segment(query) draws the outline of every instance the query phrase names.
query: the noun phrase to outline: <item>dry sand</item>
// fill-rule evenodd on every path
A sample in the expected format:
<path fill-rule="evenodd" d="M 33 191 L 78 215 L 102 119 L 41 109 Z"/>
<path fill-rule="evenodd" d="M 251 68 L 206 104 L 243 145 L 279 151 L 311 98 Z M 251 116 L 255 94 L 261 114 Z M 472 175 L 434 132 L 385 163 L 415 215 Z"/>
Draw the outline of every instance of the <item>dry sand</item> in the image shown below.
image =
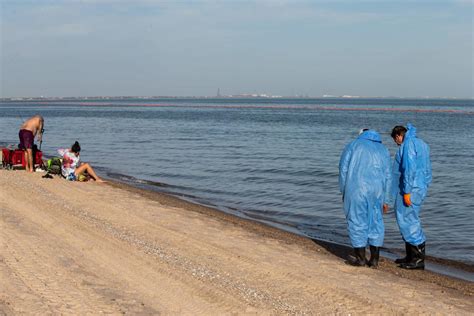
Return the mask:
<path fill-rule="evenodd" d="M 379 270 L 347 266 L 333 249 L 304 238 L 166 196 L 112 183 L 107 184 L 68 182 L 61 179 L 41 179 L 42 174 L 0 170 L 0 314 L 14 315 L 19 314 L 174 314 L 197 315 L 246 314 L 444 314 L 468 315 L 474 311 L 473 284 L 423 271 L 402 271 L 387 261 L 383 261 Z"/>

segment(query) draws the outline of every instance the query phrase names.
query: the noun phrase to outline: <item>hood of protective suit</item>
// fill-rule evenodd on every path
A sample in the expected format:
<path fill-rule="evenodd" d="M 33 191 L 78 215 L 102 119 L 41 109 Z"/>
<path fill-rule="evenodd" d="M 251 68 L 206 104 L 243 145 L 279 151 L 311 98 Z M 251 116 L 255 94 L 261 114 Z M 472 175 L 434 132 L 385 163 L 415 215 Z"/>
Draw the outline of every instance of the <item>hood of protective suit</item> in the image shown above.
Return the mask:
<path fill-rule="evenodd" d="M 416 137 L 416 128 L 410 123 L 408 123 L 407 126 L 407 131 L 405 135 L 406 138 L 411 138 Z"/>
<path fill-rule="evenodd" d="M 381 137 L 376 131 L 372 130 L 368 130 L 359 135 L 358 139 L 364 139 L 373 141 L 381 143 L 382 142 Z"/>

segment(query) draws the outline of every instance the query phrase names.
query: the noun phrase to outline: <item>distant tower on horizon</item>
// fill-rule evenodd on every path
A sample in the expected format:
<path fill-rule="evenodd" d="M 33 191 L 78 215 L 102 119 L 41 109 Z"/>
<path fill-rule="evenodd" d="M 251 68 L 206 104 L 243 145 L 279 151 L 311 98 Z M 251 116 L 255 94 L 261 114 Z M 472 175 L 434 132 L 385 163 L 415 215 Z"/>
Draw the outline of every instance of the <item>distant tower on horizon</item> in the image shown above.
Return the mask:
<path fill-rule="evenodd" d="M 220 88 L 218 88 L 217 93 L 217 97 L 221 97 L 220 90 Z"/>

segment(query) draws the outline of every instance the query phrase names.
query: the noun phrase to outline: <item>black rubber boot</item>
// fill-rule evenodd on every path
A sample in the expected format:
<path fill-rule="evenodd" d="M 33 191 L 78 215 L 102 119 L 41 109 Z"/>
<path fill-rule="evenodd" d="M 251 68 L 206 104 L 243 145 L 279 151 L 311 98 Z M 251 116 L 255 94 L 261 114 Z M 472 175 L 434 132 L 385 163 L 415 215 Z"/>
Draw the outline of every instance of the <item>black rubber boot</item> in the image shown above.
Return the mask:
<path fill-rule="evenodd" d="M 374 268 L 378 268 L 379 256 L 380 251 L 380 247 L 370 246 L 370 252 L 371 254 L 370 259 L 367 264 L 369 267 Z"/>
<path fill-rule="evenodd" d="M 354 266 L 364 266 L 368 263 L 367 262 L 365 254 L 366 248 L 364 247 L 360 247 L 362 248 L 354 248 L 354 252 L 355 256 L 349 255 L 348 260 L 347 259 L 346 263 Z"/>
<path fill-rule="evenodd" d="M 425 248 L 425 243 L 423 243 L 417 246 L 416 246 L 409 244 L 411 255 L 412 255 L 411 260 L 406 262 L 399 265 L 400 268 L 409 269 L 420 269 L 424 270 Z"/>
<path fill-rule="evenodd" d="M 406 242 L 405 243 L 406 256 L 402 258 L 399 258 L 395 260 L 395 263 L 398 264 L 406 263 L 406 262 L 411 260 L 410 255 L 411 255 L 410 250 L 410 244 Z"/>

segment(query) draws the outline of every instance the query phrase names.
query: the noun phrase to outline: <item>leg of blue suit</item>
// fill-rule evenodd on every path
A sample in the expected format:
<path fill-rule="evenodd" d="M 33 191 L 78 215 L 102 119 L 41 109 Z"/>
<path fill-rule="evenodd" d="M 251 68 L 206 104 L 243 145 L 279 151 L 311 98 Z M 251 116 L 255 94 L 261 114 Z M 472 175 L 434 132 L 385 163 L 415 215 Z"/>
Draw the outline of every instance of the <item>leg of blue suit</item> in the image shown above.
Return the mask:
<path fill-rule="evenodd" d="M 368 241 L 369 245 L 377 247 L 383 246 L 384 234 L 384 227 L 382 211 L 382 201 L 373 201 L 373 203 L 370 203 L 369 211 L 368 215 L 369 219 L 368 232 Z"/>
<path fill-rule="evenodd" d="M 359 198 L 347 198 L 345 201 L 346 218 L 348 223 L 348 227 L 349 235 L 351 242 L 353 248 L 361 248 L 367 246 L 368 232 L 367 209 L 367 201 L 363 200 Z"/>
<path fill-rule="evenodd" d="M 406 207 L 403 202 L 403 197 L 401 194 L 397 194 L 395 203 L 396 215 L 397 222 L 402 236 L 405 241 L 412 245 L 417 246 L 425 242 L 426 238 L 421 226 L 421 222 L 419 216 L 421 208 L 421 203 L 418 205 L 413 204 L 409 207 Z"/>

